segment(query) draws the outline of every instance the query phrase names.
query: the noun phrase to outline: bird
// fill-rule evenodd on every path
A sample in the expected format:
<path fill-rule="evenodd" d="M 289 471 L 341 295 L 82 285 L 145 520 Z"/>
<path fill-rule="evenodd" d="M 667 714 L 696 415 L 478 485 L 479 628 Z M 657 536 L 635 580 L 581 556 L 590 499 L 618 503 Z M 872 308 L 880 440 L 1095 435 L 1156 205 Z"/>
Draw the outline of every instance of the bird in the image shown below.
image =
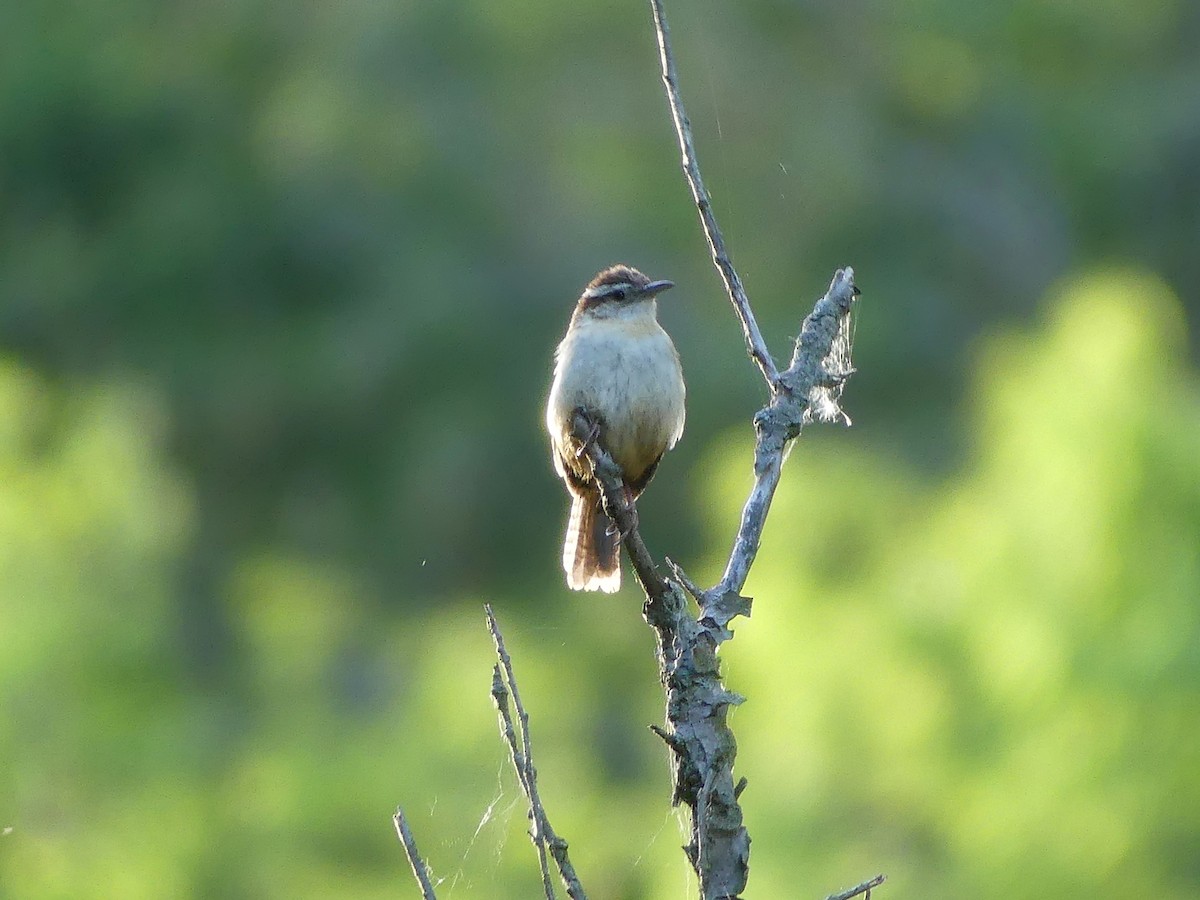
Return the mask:
<path fill-rule="evenodd" d="M 627 489 L 635 500 L 648 485 L 663 455 L 681 439 L 685 422 L 685 386 L 679 356 L 671 339 L 657 320 L 657 296 L 675 285 L 669 280 L 653 280 L 629 265 L 616 264 L 599 272 L 587 285 L 577 302 L 565 335 L 557 348 L 546 414 L 554 467 L 572 499 L 562 558 L 568 586 L 573 590 L 615 592 L 621 581 L 619 550 L 621 535 L 604 510 L 590 459 L 574 430 L 575 415 L 580 412 L 593 424 L 593 437 L 621 468 Z"/>

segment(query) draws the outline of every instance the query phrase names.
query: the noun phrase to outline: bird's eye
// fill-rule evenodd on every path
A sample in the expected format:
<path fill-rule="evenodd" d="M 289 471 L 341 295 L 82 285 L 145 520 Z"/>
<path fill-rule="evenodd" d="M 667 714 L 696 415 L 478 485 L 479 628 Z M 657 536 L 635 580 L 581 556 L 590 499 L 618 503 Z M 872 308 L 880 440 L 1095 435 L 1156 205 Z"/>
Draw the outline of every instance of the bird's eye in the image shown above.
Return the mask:
<path fill-rule="evenodd" d="M 625 299 L 627 292 L 626 288 L 622 287 L 617 287 L 610 292 L 610 296 L 612 299 L 621 300 Z"/>

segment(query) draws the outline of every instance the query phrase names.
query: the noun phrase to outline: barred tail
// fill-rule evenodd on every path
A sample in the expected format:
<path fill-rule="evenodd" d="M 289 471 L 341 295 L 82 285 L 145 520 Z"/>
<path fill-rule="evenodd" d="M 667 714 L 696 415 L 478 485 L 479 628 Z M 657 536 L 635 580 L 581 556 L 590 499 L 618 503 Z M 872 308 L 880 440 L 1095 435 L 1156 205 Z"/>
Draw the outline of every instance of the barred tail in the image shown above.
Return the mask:
<path fill-rule="evenodd" d="M 601 508 L 599 496 L 594 494 L 574 495 L 564 544 L 563 563 L 569 587 L 574 590 L 614 592 L 620 588 L 619 542 L 615 526 Z"/>

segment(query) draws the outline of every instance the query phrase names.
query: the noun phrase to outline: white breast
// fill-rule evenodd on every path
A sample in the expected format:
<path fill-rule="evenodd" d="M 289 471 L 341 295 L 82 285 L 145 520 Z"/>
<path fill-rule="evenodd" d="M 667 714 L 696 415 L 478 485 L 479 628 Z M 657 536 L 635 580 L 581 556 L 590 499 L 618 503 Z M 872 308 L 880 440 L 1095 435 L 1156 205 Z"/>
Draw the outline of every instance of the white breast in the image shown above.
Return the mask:
<path fill-rule="evenodd" d="M 630 480 L 635 480 L 680 438 L 683 430 L 685 390 L 678 356 L 668 335 L 657 322 L 653 300 L 624 306 L 616 315 L 577 317 L 558 349 L 554 380 L 547 409 L 547 426 L 559 457 L 569 442 L 570 418 L 577 407 L 594 410 L 605 426 L 604 443 Z"/>

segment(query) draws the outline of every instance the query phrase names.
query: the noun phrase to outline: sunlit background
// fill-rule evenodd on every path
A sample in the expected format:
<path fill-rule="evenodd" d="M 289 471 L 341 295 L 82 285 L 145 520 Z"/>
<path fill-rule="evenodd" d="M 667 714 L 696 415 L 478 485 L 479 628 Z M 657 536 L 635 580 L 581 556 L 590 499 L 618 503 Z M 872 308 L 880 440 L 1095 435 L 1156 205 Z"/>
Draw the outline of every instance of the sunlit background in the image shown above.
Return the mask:
<path fill-rule="evenodd" d="M 530 712 L 543 798 L 593 898 L 691 898 L 681 813 L 670 809 L 666 751 L 646 727 L 663 716 L 652 649 L 637 593 L 571 595 L 558 568 L 567 499 L 553 477 L 540 424 L 552 351 L 580 289 L 598 268 L 622 260 L 680 285 L 661 304 L 689 381 L 689 429 L 640 505 L 645 538 L 702 581 L 718 576 L 750 480 L 751 418 L 765 396 L 712 267 L 677 163 L 647 6 L 634 0 L 303 3 L 9 2 L 0 15 L 0 890 L 2 898 L 416 898 L 390 817 L 402 802 L 445 899 L 540 896 L 523 804 L 490 708 L 491 652 L 481 604 L 495 604 Z M 1200 8 L 1186 1 L 667 2 L 682 82 L 713 201 L 769 342 L 780 357 L 837 265 L 853 264 L 863 291 L 846 406 L 855 426 L 810 428 L 792 454 L 748 590 L 756 605 L 723 655 L 729 686 L 749 698 L 733 715 L 752 851 L 749 897 L 818 897 L 885 871 L 880 898 L 1194 898 L 1200 895 L 1200 381 L 1190 324 L 1200 316 Z"/>

